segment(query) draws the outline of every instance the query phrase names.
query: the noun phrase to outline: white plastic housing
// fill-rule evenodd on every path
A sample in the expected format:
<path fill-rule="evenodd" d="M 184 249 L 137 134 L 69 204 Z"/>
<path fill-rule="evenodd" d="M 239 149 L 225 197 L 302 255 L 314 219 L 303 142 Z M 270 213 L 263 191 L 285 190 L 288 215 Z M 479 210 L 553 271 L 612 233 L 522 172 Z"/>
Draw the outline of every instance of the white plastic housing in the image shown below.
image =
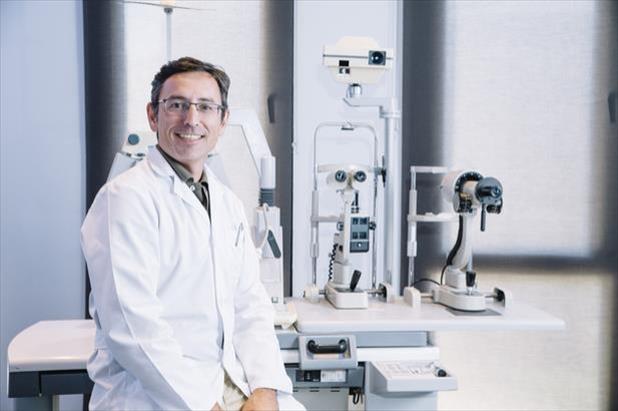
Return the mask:
<path fill-rule="evenodd" d="M 260 161 L 260 169 L 261 171 L 260 176 L 260 188 L 265 189 L 274 189 L 276 186 L 276 162 L 274 156 L 270 156 L 266 157 L 262 157 Z"/>
<path fill-rule="evenodd" d="M 360 37 L 344 36 L 334 45 L 325 45 L 323 49 L 323 65 L 327 66 L 336 81 L 348 84 L 373 84 L 378 82 L 385 71 L 392 68 L 394 57 L 394 51 L 390 47 L 389 49 L 381 48 L 375 40 L 369 37 Z M 370 64 L 370 53 L 375 51 L 380 51 L 385 53 L 384 64 Z"/>

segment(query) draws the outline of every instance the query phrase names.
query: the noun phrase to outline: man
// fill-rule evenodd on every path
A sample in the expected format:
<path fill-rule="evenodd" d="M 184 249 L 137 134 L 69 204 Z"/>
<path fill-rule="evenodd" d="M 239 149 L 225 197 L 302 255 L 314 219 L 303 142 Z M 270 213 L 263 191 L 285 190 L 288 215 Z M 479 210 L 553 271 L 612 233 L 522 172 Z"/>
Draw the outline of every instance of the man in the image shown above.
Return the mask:
<path fill-rule="evenodd" d="M 225 128 L 228 119 L 227 96 L 230 80 L 218 67 L 187 57 L 165 64 L 154 78 L 147 113 L 151 129 L 157 133 L 158 146 L 149 151 L 145 160 L 106 184 L 97 195 L 82 226 L 82 246 L 89 270 L 92 287 L 91 313 L 96 323 L 95 351 L 88 363 L 89 376 L 95 383 L 90 403 L 91 409 L 198 409 L 202 410 L 235 409 L 252 410 L 303 409 L 291 396 L 292 385 L 285 372 L 273 328 L 272 307 L 260 282 L 258 258 L 240 200 L 203 164 Z"/>

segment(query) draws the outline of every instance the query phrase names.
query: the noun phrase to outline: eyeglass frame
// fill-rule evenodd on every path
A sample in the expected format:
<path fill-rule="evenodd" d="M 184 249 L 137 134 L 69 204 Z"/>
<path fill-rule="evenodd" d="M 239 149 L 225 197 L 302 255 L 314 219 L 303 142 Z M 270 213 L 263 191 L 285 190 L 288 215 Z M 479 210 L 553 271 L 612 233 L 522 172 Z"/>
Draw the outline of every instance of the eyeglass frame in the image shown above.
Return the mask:
<path fill-rule="evenodd" d="M 166 101 L 174 99 L 181 100 L 185 102 L 189 105 L 187 109 L 181 112 L 182 115 L 186 115 L 190 109 L 191 105 L 195 105 L 197 113 L 203 114 L 203 112 L 198 109 L 197 105 L 205 103 L 212 106 L 215 106 L 218 112 L 222 113 L 226 113 L 227 107 L 221 104 L 215 103 L 214 102 L 205 100 L 205 101 L 192 102 L 187 99 L 180 97 L 167 97 L 167 98 L 156 101 L 159 104 L 163 103 L 163 110 L 168 114 L 174 114 L 168 112 L 165 105 Z"/>

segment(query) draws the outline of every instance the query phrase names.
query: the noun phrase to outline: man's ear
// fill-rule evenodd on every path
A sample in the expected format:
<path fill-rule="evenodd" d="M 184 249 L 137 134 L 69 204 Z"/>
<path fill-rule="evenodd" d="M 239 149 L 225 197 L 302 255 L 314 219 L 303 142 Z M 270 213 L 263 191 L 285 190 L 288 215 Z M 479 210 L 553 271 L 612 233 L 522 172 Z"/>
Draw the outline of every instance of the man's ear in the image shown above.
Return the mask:
<path fill-rule="evenodd" d="M 154 109 L 153 105 L 149 102 L 147 105 L 147 115 L 149 124 L 152 131 L 157 132 L 158 129 L 157 114 Z"/>

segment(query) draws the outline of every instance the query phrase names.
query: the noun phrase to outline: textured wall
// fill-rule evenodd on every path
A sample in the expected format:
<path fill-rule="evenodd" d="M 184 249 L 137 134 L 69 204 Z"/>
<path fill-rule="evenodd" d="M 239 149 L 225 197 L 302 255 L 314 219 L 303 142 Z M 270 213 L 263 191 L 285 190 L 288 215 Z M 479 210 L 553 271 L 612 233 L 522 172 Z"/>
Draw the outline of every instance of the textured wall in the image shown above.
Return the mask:
<path fill-rule="evenodd" d="M 438 1 L 405 3 L 403 133 L 412 137 L 404 140 L 404 164 L 441 165 L 474 170 L 497 177 L 503 182 L 505 201 L 502 215 L 489 216 L 486 233 L 474 232 L 475 267 L 482 290 L 498 285 L 511 289 L 516 301 L 526 301 L 566 321 L 567 329 L 559 332 L 459 333 L 437 333 L 434 341 L 440 346 L 444 365 L 460 378 L 459 391 L 440 394 L 440 409 L 609 409 L 612 351 L 612 320 L 615 310 L 618 272 L 617 247 L 617 124 L 610 121 L 607 98 L 618 86 L 618 8 L 615 2 L 532 2 Z M 417 276 L 437 279 L 446 254 L 454 242 L 456 226 L 419 226 L 419 254 L 415 265 Z M 419 182 L 422 212 L 447 206 L 430 188 L 440 180 L 428 178 Z"/>

